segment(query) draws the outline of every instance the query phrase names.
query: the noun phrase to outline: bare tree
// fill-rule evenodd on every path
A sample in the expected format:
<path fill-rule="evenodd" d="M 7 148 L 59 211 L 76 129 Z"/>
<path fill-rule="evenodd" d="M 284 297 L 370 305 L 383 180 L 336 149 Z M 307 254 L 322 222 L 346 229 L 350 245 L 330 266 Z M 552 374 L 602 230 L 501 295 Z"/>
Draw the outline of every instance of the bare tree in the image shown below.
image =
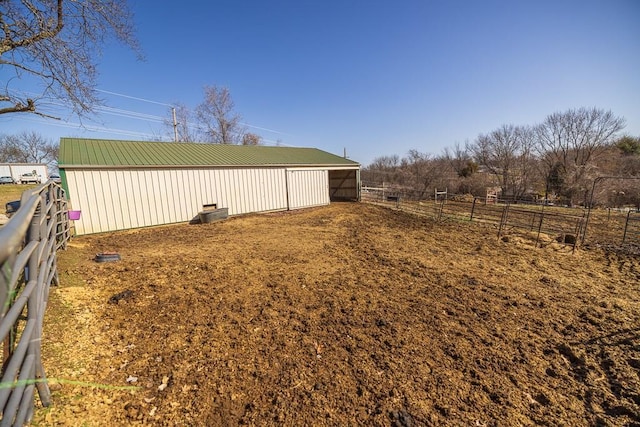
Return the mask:
<path fill-rule="evenodd" d="M 594 108 L 580 108 L 552 114 L 547 117 L 544 122 L 536 127 L 537 149 L 540 159 L 543 161 L 548 181 L 552 173 L 558 176 L 558 182 L 562 181 L 562 192 L 567 201 L 571 205 L 575 203 L 578 196 L 584 197 L 582 201 L 586 202 L 591 183 L 598 174 L 596 162 L 598 158 L 616 138 L 617 133 L 621 131 L 625 125 L 624 118 L 614 116 L 612 112 Z"/>
<path fill-rule="evenodd" d="M 481 194 L 481 192 L 476 191 L 477 187 L 481 184 L 481 180 L 477 179 L 478 164 L 473 158 L 470 144 L 466 141 L 463 148 L 457 141 L 452 148 L 445 148 L 441 158 L 451 171 L 447 188 L 455 192 L 462 194 L 470 194 L 477 193 Z M 483 192 L 486 189 L 482 188 Z"/>
<path fill-rule="evenodd" d="M 204 90 L 204 100 L 196 109 L 196 117 L 201 127 L 205 129 L 205 137 L 208 142 L 226 144 L 235 144 L 241 142 L 244 130 L 240 122 L 241 116 L 234 111 L 234 103 L 228 88 L 213 86 L 206 86 Z"/>
<path fill-rule="evenodd" d="M 44 163 L 51 166 L 55 165 L 58 155 L 58 145 L 52 142 L 41 135 L 33 131 L 31 132 L 23 132 L 17 135 L 7 135 L 0 137 L 0 161 L 5 162 L 28 163 Z"/>
<path fill-rule="evenodd" d="M 247 132 L 242 137 L 242 145 L 260 145 L 262 141 L 262 137 L 258 135 L 253 133 Z"/>
<path fill-rule="evenodd" d="M 465 143 L 465 147 L 461 147 L 459 143 L 455 143 L 452 149 L 446 148 L 444 150 L 443 158 L 447 161 L 460 178 L 470 178 L 478 169 L 478 164 L 473 159 L 471 155 L 471 148 L 469 143 Z"/>
<path fill-rule="evenodd" d="M 392 182 L 396 183 L 399 173 L 400 158 L 397 154 L 392 156 L 381 156 L 374 159 L 372 163 L 362 169 L 361 176 L 362 181 L 372 186 L 377 186 L 382 184 L 385 182 Z"/>
<path fill-rule="evenodd" d="M 2 135 L 0 138 L 0 162 L 5 163 L 17 163 L 24 162 L 24 157 L 17 140 L 15 136 Z"/>
<path fill-rule="evenodd" d="M 531 130 L 524 126 L 504 125 L 486 135 L 480 134 L 471 148 L 478 163 L 495 176 L 504 196 L 519 198 L 528 190 L 531 164 L 533 154 L 531 145 L 532 143 Z"/>
<path fill-rule="evenodd" d="M 534 128 L 530 126 L 518 126 L 518 135 L 520 142 L 520 150 L 519 155 L 516 160 L 516 174 L 514 174 L 514 180 L 512 184 L 514 189 L 514 193 L 517 198 L 522 198 L 529 193 L 534 193 L 539 194 L 543 187 L 543 181 L 539 172 L 538 161 L 535 148 L 537 143 L 536 133 Z"/>
<path fill-rule="evenodd" d="M 404 172 L 408 174 L 407 184 L 413 187 L 416 191 L 416 198 L 422 199 L 431 194 L 432 187 L 438 175 L 437 170 L 436 163 L 430 154 L 421 153 L 414 149 L 408 152 L 407 157 L 402 159 L 401 166 Z"/>
<path fill-rule="evenodd" d="M 116 39 L 139 53 L 138 45 L 133 33 L 132 15 L 125 0 L 34 0 L 8 1 L 0 1 L 0 26 L 2 30 L 0 41 L 0 65 L 7 80 L 0 92 L 0 114 L 26 112 L 49 116 L 42 108 L 48 99 L 56 99 L 68 105 L 80 116 L 90 113 L 99 102 L 95 89 L 97 73 L 96 58 L 101 52 L 101 47 L 111 39 Z M 42 93 L 34 97 L 25 95 L 19 88 L 23 76 L 39 80 L 43 88 Z M 11 78 L 10 73 L 19 78 Z"/>

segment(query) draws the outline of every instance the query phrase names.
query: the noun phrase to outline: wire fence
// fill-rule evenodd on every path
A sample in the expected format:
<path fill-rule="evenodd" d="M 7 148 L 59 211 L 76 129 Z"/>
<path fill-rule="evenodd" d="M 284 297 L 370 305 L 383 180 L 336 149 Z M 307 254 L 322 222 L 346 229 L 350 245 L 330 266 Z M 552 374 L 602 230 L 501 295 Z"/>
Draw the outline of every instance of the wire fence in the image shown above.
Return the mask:
<path fill-rule="evenodd" d="M 640 211 L 629 211 L 626 218 L 623 235 L 623 243 L 632 242 L 636 242 L 640 243 Z"/>
<path fill-rule="evenodd" d="M 584 243 L 582 239 L 586 233 L 588 211 L 584 209 L 559 207 L 546 204 L 523 203 L 518 201 L 468 196 L 460 197 L 453 197 L 445 195 L 436 196 L 427 200 L 416 200 L 412 194 L 372 187 L 363 187 L 362 201 L 388 206 L 421 215 L 429 216 L 439 221 L 471 221 L 496 226 L 498 238 L 516 231 L 529 235 L 538 247 L 553 242 L 568 246 L 574 250 L 578 244 Z M 608 209 L 592 214 L 588 243 L 603 244 L 640 244 L 640 215 L 632 211 Z"/>
<path fill-rule="evenodd" d="M 43 406 L 50 405 L 50 393 L 41 357 L 41 341 L 43 321 L 50 285 L 58 283 L 57 262 L 56 254 L 58 249 L 65 248 L 70 236 L 67 200 L 63 188 L 50 181 L 22 194 L 19 209 L 0 230 L 0 337 L 3 343 L 0 391 L 1 426 L 20 425 L 30 421 L 33 415 L 36 389 Z"/>

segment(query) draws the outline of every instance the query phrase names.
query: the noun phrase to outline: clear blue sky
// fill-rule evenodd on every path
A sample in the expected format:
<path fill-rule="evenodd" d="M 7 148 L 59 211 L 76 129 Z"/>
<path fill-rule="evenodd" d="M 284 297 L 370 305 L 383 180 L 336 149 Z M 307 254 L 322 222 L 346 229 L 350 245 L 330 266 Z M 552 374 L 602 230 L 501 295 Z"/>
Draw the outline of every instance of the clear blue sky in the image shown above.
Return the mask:
<path fill-rule="evenodd" d="M 431 1 L 427 0 L 383 1 L 375 0 L 277 1 L 199 1 L 165 2 L 130 0 L 146 61 L 140 63 L 132 52 L 118 45 L 107 48 L 99 62 L 99 89 L 110 107 L 148 115 L 169 117 L 167 106 L 114 95 L 107 92 L 169 104 L 178 101 L 194 108 L 201 101 L 204 85 L 228 86 L 242 119 L 267 141 L 279 141 L 285 145 L 315 147 L 341 155 L 345 147 L 350 158 L 366 165 L 382 154 L 404 156 L 411 149 L 434 154 L 506 124 L 536 124 L 553 112 L 582 107 L 599 107 L 627 119 L 626 133 L 640 137 L 640 0 Z M 130 139 L 166 134 L 166 129 L 156 122 L 103 113 L 84 125 L 124 130 L 131 133 L 104 133 L 45 123 L 39 118 L 14 115 L 0 118 L 0 132 L 7 134 L 33 129 L 53 139 L 65 136 Z"/>

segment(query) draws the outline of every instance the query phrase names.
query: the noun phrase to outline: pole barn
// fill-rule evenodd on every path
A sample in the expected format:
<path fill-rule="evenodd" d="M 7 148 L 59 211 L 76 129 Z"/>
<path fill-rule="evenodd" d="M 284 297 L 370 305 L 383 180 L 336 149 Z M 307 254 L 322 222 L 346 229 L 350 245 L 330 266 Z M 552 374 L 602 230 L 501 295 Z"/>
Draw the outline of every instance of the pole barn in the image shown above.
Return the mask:
<path fill-rule="evenodd" d="M 188 143 L 178 143 L 62 138 L 60 143 L 59 164 L 62 181 L 73 210 L 80 211 L 80 219 L 75 221 L 76 234 L 87 234 L 190 221 L 196 219 L 201 211 L 211 207 L 228 208 L 228 215 L 296 209 L 329 204 L 333 200 L 360 200 L 360 164 L 315 148 L 304 148 Z"/>

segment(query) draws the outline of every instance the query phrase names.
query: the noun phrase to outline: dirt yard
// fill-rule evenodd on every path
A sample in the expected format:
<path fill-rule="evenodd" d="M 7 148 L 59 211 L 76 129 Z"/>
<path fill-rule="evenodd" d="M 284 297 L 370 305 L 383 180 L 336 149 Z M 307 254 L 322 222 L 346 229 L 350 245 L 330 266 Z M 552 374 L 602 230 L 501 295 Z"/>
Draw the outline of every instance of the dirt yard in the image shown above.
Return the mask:
<path fill-rule="evenodd" d="M 640 426 L 640 258 L 589 247 L 574 253 L 554 243 L 538 249 L 526 235 L 497 239 L 495 228 L 462 222 L 435 223 L 430 220 L 367 204 L 333 204 L 327 207 L 290 212 L 245 216 L 207 225 L 178 225 L 74 238 L 69 249 L 60 255 L 61 285 L 51 289 L 43 342 L 45 364 L 53 392 L 53 405 L 43 410 L 38 402 L 36 425 L 84 425 L 229 426 L 233 425 L 378 426 L 466 426 L 565 425 Z M 92 257 L 108 250 L 121 254 L 119 262 L 97 263 Z"/>

